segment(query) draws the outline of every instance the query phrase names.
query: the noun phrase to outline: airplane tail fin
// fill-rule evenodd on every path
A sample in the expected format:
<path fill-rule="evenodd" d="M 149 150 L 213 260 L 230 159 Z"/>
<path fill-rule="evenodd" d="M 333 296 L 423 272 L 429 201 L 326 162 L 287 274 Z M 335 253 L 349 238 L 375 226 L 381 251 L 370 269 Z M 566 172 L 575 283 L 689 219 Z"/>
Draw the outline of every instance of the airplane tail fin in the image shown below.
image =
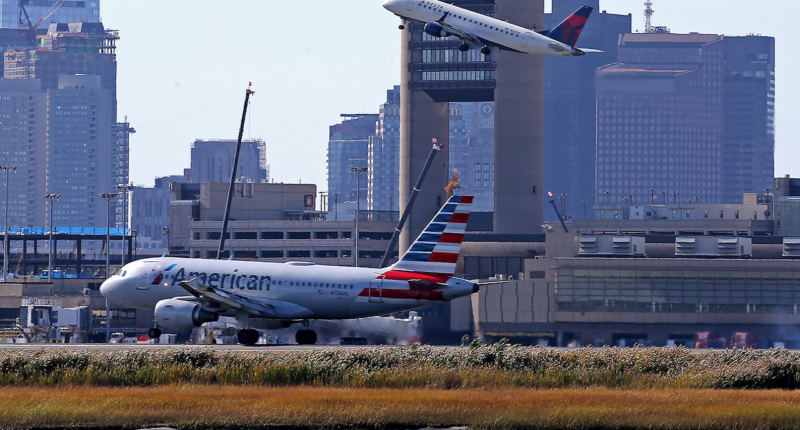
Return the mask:
<path fill-rule="evenodd" d="M 539 32 L 545 36 L 568 45 L 574 47 L 593 9 L 594 8 L 584 5 L 574 13 L 568 17 L 554 28 L 552 30 Z"/>
<path fill-rule="evenodd" d="M 450 198 L 398 262 L 391 266 L 392 270 L 410 271 L 444 275 L 453 275 L 460 251 L 472 202 L 474 196 L 454 196 Z"/>

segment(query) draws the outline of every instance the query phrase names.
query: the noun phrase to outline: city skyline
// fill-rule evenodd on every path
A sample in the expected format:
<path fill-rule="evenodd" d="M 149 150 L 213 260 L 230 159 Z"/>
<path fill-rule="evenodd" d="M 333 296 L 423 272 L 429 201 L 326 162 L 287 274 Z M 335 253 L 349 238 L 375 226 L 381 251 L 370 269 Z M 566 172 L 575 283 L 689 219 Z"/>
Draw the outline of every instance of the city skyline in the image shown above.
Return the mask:
<path fill-rule="evenodd" d="M 134 183 L 151 186 L 155 177 L 178 173 L 189 164 L 190 143 L 198 138 L 235 138 L 243 92 L 250 80 L 257 95 L 253 96 L 244 136 L 265 139 L 275 181 L 326 184 L 325 162 L 328 126 L 337 122 L 341 113 L 376 113 L 385 96 L 385 91 L 399 82 L 399 44 L 398 19 L 382 9 L 377 1 L 359 1 L 336 5 L 315 1 L 297 4 L 242 2 L 235 8 L 222 9 L 209 2 L 137 2 L 136 8 L 118 0 L 106 0 L 100 5 L 105 26 L 120 30 L 119 55 L 119 116 L 126 115 L 138 132 L 131 144 L 131 178 Z M 784 0 L 768 10 L 746 10 L 744 0 L 732 1 L 722 12 L 710 2 L 655 1 L 653 24 L 667 26 L 677 33 L 696 32 L 735 35 L 758 33 L 776 38 L 776 176 L 800 176 L 800 167 L 790 164 L 800 153 L 790 140 L 800 126 L 793 123 L 789 103 L 800 95 L 800 88 L 789 79 L 800 64 L 788 50 L 790 38 L 788 20 L 800 6 Z M 618 14 L 632 13 L 634 31 L 644 29 L 643 6 L 639 0 L 604 0 L 599 9 Z M 140 67 L 155 56 L 159 58 L 159 67 Z M 321 38 L 307 28 L 322 28 L 327 37 Z M 193 11 L 192 20 L 178 19 L 189 9 Z M 152 46 L 172 46 L 165 51 L 154 52 Z M 295 17 L 303 17 L 303 28 L 298 30 Z M 160 14 L 148 13 L 157 6 Z M 258 26 L 236 23 L 258 22 Z"/>

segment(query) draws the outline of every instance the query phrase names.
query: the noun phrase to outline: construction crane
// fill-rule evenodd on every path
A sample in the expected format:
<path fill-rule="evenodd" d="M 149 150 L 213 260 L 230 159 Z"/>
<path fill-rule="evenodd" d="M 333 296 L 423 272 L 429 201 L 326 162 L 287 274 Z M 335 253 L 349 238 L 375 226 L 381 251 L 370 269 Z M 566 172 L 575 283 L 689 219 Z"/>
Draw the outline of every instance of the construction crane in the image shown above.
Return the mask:
<path fill-rule="evenodd" d="M 20 1 L 20 23 L 25 25 L 29 28 L 20 30 L 20 34 L 26 34 L 35 35 L 36 30 L 43 22 L 49 18 L 64 4 L 66 0 L 57 0 L 37 22 L 33 25 L 28 14 L 23 4 L 23 1 Z M 23 22 L 23 15 L 25 20 Z"/>

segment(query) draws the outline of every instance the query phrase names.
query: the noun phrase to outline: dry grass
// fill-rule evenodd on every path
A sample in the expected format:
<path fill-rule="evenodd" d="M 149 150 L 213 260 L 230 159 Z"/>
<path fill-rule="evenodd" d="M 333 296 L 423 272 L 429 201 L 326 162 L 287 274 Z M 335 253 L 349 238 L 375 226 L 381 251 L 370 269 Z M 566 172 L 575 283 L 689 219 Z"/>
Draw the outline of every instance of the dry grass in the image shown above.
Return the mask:
<path fill-rule="evenodd" d="M 285 427 L 316 428 L 355 427 L 368 428 L 442 426 L 466 425 L 473 428 L 610 429 L 630 428 L 673 429 L 717 429 L 721 428 L 766 429 L 800 428 L 800 392 L 776 390 L 611 390 L 607 389 L 497 390 L 436 390 L 418 389 L 394 390 L 287 387 L 276 388 L 231 386 L 163 386 L 154 388 L 64 387 L 53 388 L 7 387 L 0 390 L 0 428 L 89 427 L 137 428 L 160 425 L 188 428 L 252 428 Z"/>

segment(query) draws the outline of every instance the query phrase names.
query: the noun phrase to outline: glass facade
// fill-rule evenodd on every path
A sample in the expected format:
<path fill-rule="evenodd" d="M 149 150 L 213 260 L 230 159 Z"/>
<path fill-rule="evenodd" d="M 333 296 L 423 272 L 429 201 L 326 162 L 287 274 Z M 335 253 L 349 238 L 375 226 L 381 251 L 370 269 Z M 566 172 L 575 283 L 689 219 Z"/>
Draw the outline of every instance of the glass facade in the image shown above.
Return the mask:
<path fill-rule="evenodd" d="M 800 306 L 800 271 L 750 270 L 622 269 L 556 268 L 555 275 L 556 310 L 560 311 L 595 312 L 669 312 L 692 313 L 752 313 L 797 314 Z"/>
<path fill-rule="evenodd" d="M 56 2 L 55 0 L 1 0 L 0 5 L 0 20 L 3 28 L 28 28 L 22 24 L 24 17 L 19 6 L 24 6 L 28 16 L 34 24 L 47 13 Z M 83 1 L 67 0 L 44 22 L 39 26 L 45 28 L 52 22 L 65 23 L 82 22 L 100 22 L 99 0 L 89 0 Z"/>

